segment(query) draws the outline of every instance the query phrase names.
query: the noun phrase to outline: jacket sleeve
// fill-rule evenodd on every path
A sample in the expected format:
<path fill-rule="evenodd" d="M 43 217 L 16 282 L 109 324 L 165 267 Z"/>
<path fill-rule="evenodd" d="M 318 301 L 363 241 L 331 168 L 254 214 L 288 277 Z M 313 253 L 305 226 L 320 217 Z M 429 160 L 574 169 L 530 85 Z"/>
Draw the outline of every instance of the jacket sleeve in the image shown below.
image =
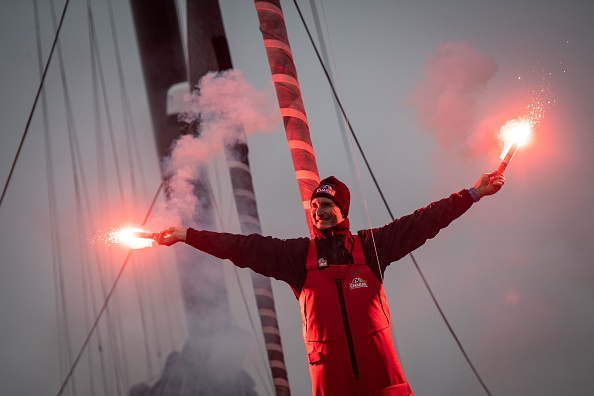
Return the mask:
<path fill-rule="evenodd" d="M 444 228 L 467 211 L 474 203 L 467 189 L 461 191 L 417 210 L 411 214 L 397 219 L 382 227 L 369 230 L 363 230 L 358 233 L 361 238 L 366 259 L 369 266 L 377 274 L 379 268 L 382 274 L 390 263 L 398 260 L 421 246 L 428 240 L 436 236 L 440 230 Z M 374 243 L 377 248 L 377 256 L 375 250 Z"/>
<path fill-rule="evenodd" d="M 187 244 L 206 253 L 221 259 L 228 259 L 238 267 L 251 269 L 259 274 L 286 282 L 294 289 L 301 290 L 305 281 L 306 273 L 305 264 L 309 238 L 281 239 L 255 234 L 245 235 L 196 230 L 189 227 L 186 239 Z"/>

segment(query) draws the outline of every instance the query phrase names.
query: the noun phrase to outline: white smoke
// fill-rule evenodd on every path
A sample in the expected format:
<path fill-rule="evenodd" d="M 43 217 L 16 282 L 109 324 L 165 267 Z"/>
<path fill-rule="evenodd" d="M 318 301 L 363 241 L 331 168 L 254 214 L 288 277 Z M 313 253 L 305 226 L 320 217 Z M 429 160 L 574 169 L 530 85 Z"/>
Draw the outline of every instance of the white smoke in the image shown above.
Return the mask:
<path fill-rule="evenodd" d="M 152 227 L 182 226 L 184 220 L 190 220 L 195 213 L 197 198 L 194 193 L 194 182 L 198 180 L 200 167 L 224 150 L 225 146 L 241 141 L 258 132 L 266 133 L 274 131 L 281 121 L 280 113 L 274 99 L 272 90 L 264 92 L 256 90 L 244 77 L 240 70 L 229 70 L 222 72 L 210 72 L 200 79 L 195 90 L 185 96 L 186 111 L 179 115 L 179 120 L 194 126 L 199 125 L 199 133 L 183 135 L 172 144 L 170 156 L 163 160 L 164 173 L 168 178 L 168 200 L 157 208 L 156 215 L 151 223 Z"/>

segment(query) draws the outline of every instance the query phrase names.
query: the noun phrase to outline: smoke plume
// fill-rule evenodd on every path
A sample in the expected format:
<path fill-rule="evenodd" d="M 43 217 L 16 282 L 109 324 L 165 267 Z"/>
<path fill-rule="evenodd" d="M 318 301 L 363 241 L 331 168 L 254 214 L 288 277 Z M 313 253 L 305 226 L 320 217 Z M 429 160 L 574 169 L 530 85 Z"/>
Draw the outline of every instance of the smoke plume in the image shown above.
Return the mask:
<path fill-rule="evenodd" d="M 497 70 L 497 64 L 492 56 L 481 53 L 465 42 L 453 42 L 440 45 L 435 53 L 428 59 L 423 72 L 423 79 L 414 92 L 411 101 L 415 108 L 419 119 L 422 125 L 434 134 L 439 144 L 448 148 L 467 141 L 472 135 L 475 124 L 478 99 L 489 81 L 495 74 Z"/>
<path fill-rule="evenodd" d="M 238 70 L 230 70 L 218 73 L 211 72 L 202 77 L 195 90 L 185 96 L 186 111 L 179 115 L 179 120 L 188 124 L 193 133 L 181 136 L 172 144 L 170 156 L 163 160 L 163 168 L 168 181 L 168 200 L 159 207 L 153 223 L 154 227 L 179 226 L 193 217 L 198 200 L 194 193 L 193 183 L 200 177 L 200 165 L 204 164 L 223 151 L 225 146 L 241 141 L 258 132 L 273 132 L 280 122 L 280 115 L 274 100 L 272 91 L 263 92 L 255 89 Z"/>

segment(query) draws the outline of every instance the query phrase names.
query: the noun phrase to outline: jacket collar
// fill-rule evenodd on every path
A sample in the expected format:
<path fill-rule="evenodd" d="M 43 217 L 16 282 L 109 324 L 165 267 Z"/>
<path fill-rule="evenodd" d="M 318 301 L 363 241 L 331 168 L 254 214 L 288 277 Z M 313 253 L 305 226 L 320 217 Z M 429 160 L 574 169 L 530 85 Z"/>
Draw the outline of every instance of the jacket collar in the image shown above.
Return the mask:
<path fill-rule="evenodd" d="M 314 226 L 313 229 L 315 239 L 324 239 L 335 236 L 339 235 L 344 236 L 348 235 L 350 232 L 350 225 L 349 220 L 350 219 L 346 218 L 341 222 L 332 227 L 322 230 L 319 229 Z"/>

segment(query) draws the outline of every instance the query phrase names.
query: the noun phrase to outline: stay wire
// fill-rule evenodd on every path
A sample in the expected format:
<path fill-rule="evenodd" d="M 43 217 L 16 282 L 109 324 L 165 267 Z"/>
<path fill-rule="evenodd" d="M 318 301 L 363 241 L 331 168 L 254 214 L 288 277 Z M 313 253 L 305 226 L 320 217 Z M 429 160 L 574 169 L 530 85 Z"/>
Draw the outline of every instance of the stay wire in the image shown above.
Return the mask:
<path fill-rule="evenodd" d="M 103 314 L 106 310 L 109 302 L 112 297 L 128 263 L 132 256 L 133 249 L 130 249 L 110 289 L 101 308 L 98 313 L 96 318 L 87 335 L 74 361 L 60 388 L 56 396 L 62 395 L 64 390 L 71 378 L 75 369 L 79 362 L 93 334 L 96 329 Z M 152 211 L 163 188 L 164 183 L 162 180 L 157 190 L 145 217 L 142 223 L 143 227 L 145 225 Z"/>
<path fill-rule="evenodd" d="M 111 108 L 108 97 L 106 78 L 96 33 L 94 26 L 94 19 L 90 7 L 88 7 L 91 46 L 94 56 L 96 70 L 99 78 L 98 80 L 99 84 L 104 113 L 107 125 L 108 136 L 113 156 L 112 159 L 117 182 L 117 187 L 124 209 L 124 213 L 127 213 L 127 209 L 122 172 L 119 159 L 118 146 L 116 140 L 113 120 L 111 113 Z M 119 302 L 117 299 L 115 303 L 114 315 L 117 319 L 108 325 L 110 334 L 114 334 L 112 346 L 112 350 L 115 356 L 114 361 L 121 365 L 121 370 L 115 370 L 115 374 L 122 389 L 127 389 L 129 377 L 127 346 L 123 341 L 123 329 L 122 322 L 120 317 L 121 313 Z M 117 388 L 119 395 L 120 387 Z"/>
<path fill-rule="evenodd" d="M 107 194 L 107 188 L 105 152 L 102 135 L 103 130 L 100 115 L 99 72 L 97 55 L 99 51 L 93 43 L 96 43 L 95 34 L 94 19 L 90 0 L 87 0 L 87 11 L 90 57 L 91 65 L 95 139 L 97 166 L 99 209 L 100 213 L 105 210 L 104 203 L 108 201 Z M 111 313 L 108 309 L 106 313 L 107 320 L 106 331 L 107 335 L 106 340 L 107 348 L 104 349 L 101 334 L 101 328 L 96 329 L 97 347 L 101 364 L 101 372 L 103 379 L 105 394 L 122 394 L 123 372 L 119 349 L 116 345 L 118 340 Z M 94 318 L 97 314 L 97 307 L 94 276 L 88 265 L 84 267 L 90 288 L 91 303 Z M 107 294 L 104 265 L 98 265 L 97 270 L 99 289 L 103 294 L 103 299 Z M 107 380 L 108 370 L 105 364 L 105 350 L 109 350 L 112 354 L 111 364 L 109 369 L 113 371 L 115 391 L 109 388 L 111 384 Z M 87 206 L 87 212 L 88 222 L 91 229 L 97 229 L 93 224 L 94 215 L 91 208 Z M 85 202 L 91 202 L 86 185 L 84 190 Z M 99 264 L 101 259 L 95 250 L 95 258 Z M 77 195 L 76 201 L 78 206 L 80 201 Z"/>
<path fill-rule="evenodd" d="M 334 97 L 339 107 L 356 144 L 369 172 L 371 177 L 382 200 L 392 220 L 395 220 L 395 218 L 369 163 L 349 120 L 343 105 L 337 93 L 328 71 L 322 59 L 298 4 L 296 0 L 292 0 L 298 12 L 299 16 L 320 64 L 326 77 Z M 411 251 L 409 254 L 417 270 L 442 318 L 468 364 L 477 379 L 487 395 L 491 396 L 492 394 L 479 374 L 445 315 L 422 271 L 417 261 Z"/>
<path fill-rule="evenodd" d="M 332 101 L 339 121 L 339 127 L 345 146 L 345 151 L 352 173 L 357 175 L 362 203 L 370 230 L 372 225 L 364 187 L 362 180 L 361 172 L 352 134 L 348 135 L 344 125 L 344 117 L 340 112 L 336 101 Z M 344 96 L 336 63 L 333 46 L 328 26 L 323 0 L 320 0 L 320 4 L 324 21 L 325 32 L 330 50 L 332 61 L 332 68 L 336 77 L 336 81 L 341 99 L 345 97 Z M 325 45 L 325 39 L 321 32 L 321 28 L 317 11 L 316 0 L 310 0 L 315 27 L 318 32 L 318 37 L 320 44 L 320 48 L 326 64 L 330 66 L 330 60 L 326 52 Z M 383 283 L 385 275 L 381 268 L 374 232 L 371 232 L 371 238 L 378 270 L 378 275 Z M 399 345 L 393 327 L 391 331 L 397 356 L 402 361 Z"/>
<path fill-rule="evenodd" d="M 64 286 L 62 251 L 61 246 L 60 235 L 58 231 L 58 214 L 56 194 L 54 186 L 54 181 L 53 158 L 51 150 L 51 137 L 47 101 L 47 94 L 44 88 L 41 93 L 42 127 L 44 140 L 49 216 L 50 227 L 52 231 L 50 236 L 52 251 L 52 263 L 55 293 L 56 315 L 58 319 L 58 345 L 60 374 L 63 374 L 67 366 L 71 364 L 72 358 L 70 333 L 67 326 L 67 313 L 64 296 Z M 35 31 L 37 50 L 37 58 L 40 78 L 43 71 L 43 57 L 39 13 L 39 9 L 37 0 L 33 0 Z M 76 394 L 76 385 L 74 381 L 72 381 L 71 393 Z"/>
<path fill-rule="evenodd" d="M 56 47 L 58 42 L 59 36 L 70 0 L 66 0 L 61 16 L 60 21 L 56 30 L 52 46 L 41 77 L 31 110 L 28 117 L 25 128 L 14 158 L 1 195 L 0 198 L 0 207 L 1 207 L 17 163 L 30 127 L 34 113 L 42 91 L 47 73 Z"/>
<path fill-rule="evenodd" d="M 80 199 L 81 189 L 83 190 L 88 202 L 88 193 L 84 167 L 79 143 L 75 125 L 68 85 L 61 45 L 59 41 L 56 46 L 59 65 L 66 112 L 66 121 L 68 128 L 69 145 L 72 162 L 72 172 L 76 199 L 77 217 L 80 222 L 80 217 L 83 212 Z M 50 1 L 52 21 L 56 31 L 57 25 L 55 14 L 53 0 Z M 116 377 L 121 378 L 120 372 L 124 371 L 124 378 L 127 378 L 127 366 L 125 361 L 122 370 L 116 368 Z M 124 350 L 124 344 L 115 349 L 117 351 Z M 113 365 L 118 368 L 119 363 Z M 110 329 L 110 335 L 114 330 Z M 68 365 L 70 365 L 71 359 L 69 359 Z M 119 329 L 120 333 L 123 330 Z M 75 383 L 73 378 L 72 383 Z"/>
<path fill-rule="evenodd" d="M 124 126 L 126 141 L 127 156 L 129 165 L 129 173 L 133 197 L 138 199 L 137 179 L 134 159 L 138 160 L 139 170 L 144 169 L 138 143 L 135 125 L 130 106 L 130 102 L 123 67 L 120 44 L 115 21 L 115 14 L 113 9 L 112 0 L 107 1 L 112 40 L 113 45 L 116 57 L 116 62 L 120 91 L 120 95 L 122 102 L 122 115 L 124 119 Z M 148 319 L 152 319 L 152 327 L 155 337 L 154 342 L 156 355 L 160 358 L 162 356 L 159 338 L 159 330 L 156 324 L 152 288 L 146 286 L 146 270 L 140 274 L 137 270 L 138 266 L 134 266 L 134 276 L 140 315 L 144 337 L 144 345 L 147 356 L 150 357 L 151 347 L 149 342 Z M 147 366 L 149 377 L 153 377 L 153 372 L 151 359 L 147 358 Z M 140 178 L 146 194 L 146 182 L 141 171 Z M 147 310 L 144 299 L 146 300 Z"/>

